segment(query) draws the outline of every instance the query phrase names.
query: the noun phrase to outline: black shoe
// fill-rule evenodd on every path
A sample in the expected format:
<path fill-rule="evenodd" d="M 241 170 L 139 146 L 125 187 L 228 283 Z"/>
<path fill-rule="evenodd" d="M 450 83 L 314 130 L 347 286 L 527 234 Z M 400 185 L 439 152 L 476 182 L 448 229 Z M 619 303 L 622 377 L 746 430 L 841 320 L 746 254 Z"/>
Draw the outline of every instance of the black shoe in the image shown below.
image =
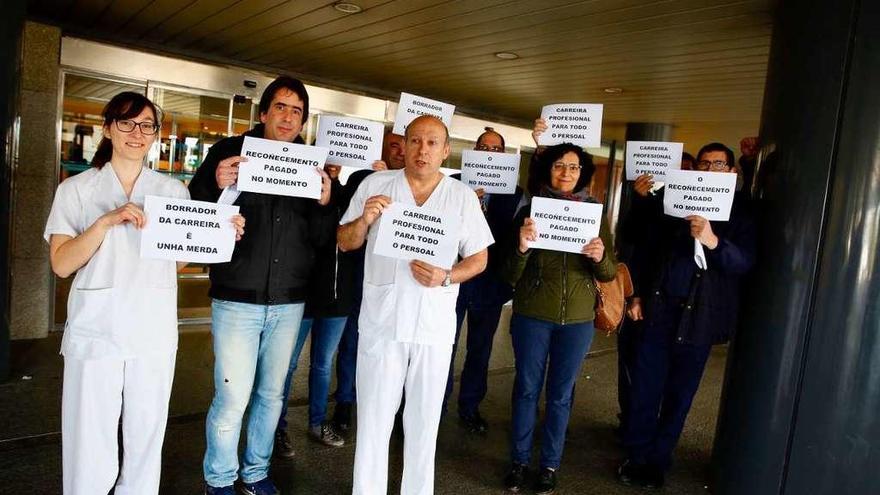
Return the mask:
<path fill-rule="evenodd" d="M 555 470 L 548 468 L 541 468 L 538 478 L 535 483 L 534 490 L 537 495 L 548 495 L 554 493 L 556 488 L 557 482 Z"/>
<path fill-rule="evenodd" d="M 504 485 L 506 490 L 516 493 L 520 492 L 526 483 L 526 476 L 529 468 L 524 464 L 513 463 L 510 471 L 504 479 Z"/>
<path fill-rule="evenodd" d="M 351 427 L 351 419 L 352 405 L 349 403 L 337 403 L 334 410 L 334 414 L 332 419 L 332 423 L 336 431 L 344 435 L 350 431 Z"/>
<path fill-rule="evenodd" d="M 473 413 L 467 414 L 459 414 L 462 423 L 465 428 L 472 433 L 485 434 L 488 430 L 488 423 L 483 419 L 478 411 L 474 411 Z"/>
<path fill-rule="evenodd" d="M 309 434 L 312 438 L 314 440 L 324 445 L 332 447 L 341 447 L 345 444 L 345 440 L 336 432 L 331 424 L 327 422 L 323 423 L 324 424 L 309 427 Z"/>
<path fill-rule="evenodd" d="M 286 431 L 287 430 L 276 430 L 273 453 L 276 458 L 283 459 L 291 459 L 295 457 L 295 449 Z"/>
<path fill-rule="evenodd" d="M 664 485 L 665 479 L 664 471 L 660 468 L 655 466 L 644 464 L 636 464 L 627 459 L 618 469 L 617 474 L 617 478 L 620 483 L 629 486 L 638 486 L 646 488 L 659 489 Z"/>

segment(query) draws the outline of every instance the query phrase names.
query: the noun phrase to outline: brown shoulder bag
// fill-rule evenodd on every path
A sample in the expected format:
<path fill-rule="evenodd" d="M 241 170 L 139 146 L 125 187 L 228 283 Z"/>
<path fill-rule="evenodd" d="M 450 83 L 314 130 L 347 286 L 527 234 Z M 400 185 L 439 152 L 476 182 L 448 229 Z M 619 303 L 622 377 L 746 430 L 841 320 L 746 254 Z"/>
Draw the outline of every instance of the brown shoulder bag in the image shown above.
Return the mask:
<path fill-rule="evenodd" d="M 624 263 L 618 263 L 615 278 L 608 282 L 603 282 L 593 279 L 597 290 L 594 325 L 596 329 L 603 330 L 609 335 L 618 330 L 623 320 L 626 307 L 626 298 L 633 295 L 633 286 L 629 270 Z"/>

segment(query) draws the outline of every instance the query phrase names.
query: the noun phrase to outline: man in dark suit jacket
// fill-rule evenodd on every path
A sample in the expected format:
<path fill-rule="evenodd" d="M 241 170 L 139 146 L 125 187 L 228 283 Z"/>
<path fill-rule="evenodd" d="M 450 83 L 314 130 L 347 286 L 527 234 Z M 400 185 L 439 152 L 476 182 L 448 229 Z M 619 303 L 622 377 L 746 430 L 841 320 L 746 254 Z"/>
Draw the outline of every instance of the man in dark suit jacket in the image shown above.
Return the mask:
<path fill-rule="evenodd" d="M 672 456 L 702 376 L 712 345 L 729 341 L 736 327 L 741 279 L 754 265 L 756 246 L 755 225 L 747 198 L 739 194 L 735 197 L 730 218 L 727 222 L 711 221 L 696 215 L 682 219 L 664 216 L 661 193 L 656 199 L 645 197 L 634 202 L 628 229 L 635 245 L 630 263 L 635 292 L 627 313 L 631 320 L 643 323 L 635 337 L 635 348 L 631 366 L 632 380 L 629 392 L 629 407 L 624 411 L 623 442 L 629 456 L 617 472 L 621 483 L 657 488 L 663 485 L 665 473 L 671 466 Z M 702 171 L 736 173 L 733 152 L 722 144 L 713 143 L 703 147 L 697 155 L 696 169 Z M 705 247 L 707 269 L 698 268 L 693 258 L 695 238 Z"/>
<path fill-rule="evenodd" d="M 479 406 L 487 392 L 487 373 L 494 335 L 498 325 L 503 305 L 512 297 L 512 289 L 498 277 L 495 267 L 500 259 L 497 246 L 504 244 L 498 241 L 511 236 L 512 222 L 523 197 L 522 189 L 517 187 L 514 195 L 486 194 L 480 189 L 476 190 L 489 226 L 496 241 L 489 249 L 489 259 L 487 269 L 479 275 L 461 285 L 457 301 L 457 332 L 451 360 L 444 407 L 452 392 L 455 355 L 464 318 L 468 319 L 467 352 L 461 379 L 458 402 L 458 412 L 464 426 L 472 432 L 485 433 L 489 426 L 479 413 Z M 479 137 L 474 149 L 480 151 L 505 152 L 504 138 L 490 127 Z M 460 181 L 460 173 L 452 176 Z"/>

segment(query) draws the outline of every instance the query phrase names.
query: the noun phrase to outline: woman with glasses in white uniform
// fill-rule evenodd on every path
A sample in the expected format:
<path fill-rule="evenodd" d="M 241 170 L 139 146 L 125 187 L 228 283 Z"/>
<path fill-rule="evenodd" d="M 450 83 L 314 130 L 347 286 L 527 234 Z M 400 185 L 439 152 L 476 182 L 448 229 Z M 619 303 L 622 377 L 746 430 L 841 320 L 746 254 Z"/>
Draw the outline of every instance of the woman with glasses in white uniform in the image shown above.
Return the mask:
<path fill-rule="evenodd" d="M 68 317 L 60 350 L 64 357 L 62 416 L 63 485 L 64 494 L 105 494 L 115 487 L 116 495 L 159 493 L 160 462 L 177 349 L 177 309 L 176 264 L 172 261 L 139 258 L 141 230 L 149 220 L 141 209 L 146 195 L 189 199 L 188 190 L 181 182 L 144 167 L 144 159 L 160 128 L 161 116 L 156 106 L 140 93 L 126 92 L 116 95 L 103 110 L 103 138 L 92 161 L 92 168 L 62 182 L 58 187 L 44 235 L 49 244 L 52 269 L 62 279 L 76 273 L 68 301 Z M 119 468 L 117 429 L 121 414 L 123 462 Z M 232 219 L 240 236 L 243 230 L 244 219 L 240 217 Z"/>

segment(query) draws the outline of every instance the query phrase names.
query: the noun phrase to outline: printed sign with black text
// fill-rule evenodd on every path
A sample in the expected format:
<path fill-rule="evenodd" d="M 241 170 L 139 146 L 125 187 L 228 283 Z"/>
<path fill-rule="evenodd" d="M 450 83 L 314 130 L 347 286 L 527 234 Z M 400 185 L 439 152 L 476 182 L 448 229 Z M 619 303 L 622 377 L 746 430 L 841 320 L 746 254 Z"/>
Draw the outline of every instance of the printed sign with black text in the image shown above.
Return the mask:
<path fill-rule="evenodd" d="M 361 119 L 326 115 L 322 115 L 319 120 L 318 131 L 315 146 L 328 149 L 327 163 L 335 165 L 346 166 L 371 169 L 373 162 L 381 159 L 384 128 L 383 123 Z"/>
<path fill-rule="evenodd" d="M 548 129 L 540 135 L 538 145 L 547 146 L 564 143 L 571 143 L 581 147 L 596 148 L 601 146 L 601 133 L 603 110 L 603 104 L 555 104 L 542 107 L 541 117 L 546 122 Z"/>
<path fill-rule="evenodd" d="M 432 115 L 437 117 L 446 125 L 447 129 L 451 128 L 453 114 L 456 106 L 450 104 L 406 93 L 401 93 L 393 128 L 392 133 L 400 135 L 405 135 L 405 129 L 414 119 L 422 115 Z"/>
<path fill-rule="evenodd" d="M 532 200 L 530 216 L 534 220 L 538 236 L 537 241 L 531 242 L 529 246 L 533 248 L 575 253 L 581 253 L 585 245 L 595 238 L 599 236 L 603 208 L 601 204 L 537 197 Z"/>
<path fill-rule="evenodd" d="M 232 217 L 240 212 L 238 206 L 220 204 L 147 195 L 144 201 L 144 211 L 147 221 L 141 235 L 140 257 L 147 258 L 199 263 L 221 263 L 230 261 L 235 246 L 235 228 L 231 222 Z"/>
<path fill-rule="evenodd" d="M 666 215 L 682 218 L 693 215 L 697 215 L 712 221 L 728 221 L 736 188 L 737 173 L 731 173 L 676 170 L 667 172 L 664 196 L 664 211 Z"/>
<path fill-rule="evenodd" d="M 322 177 L 317 169 L 325 164 L 329 149 L 318 147 L 245 136 L 241 152 L 249 161 L 239 163 L 239 173 L 237 185 L 238 191 L 317 199 L 321 196 Z"/>
<path fill-rule="evenodd" d="M 514 194 L 519 176 L 520 154 L 514 154 L 468 150 L 462 150 L 461 180 L 473 189 L 483 188 L 487 194 Z"/>
<path fill-rule="evenodd" d="M 639 176 L 647 174 L 652 175 L 655 181 L 665 181 L 666 171 L 671 170 L 679 170 L 681 166 L 681 157 L 683 149 L 683 143 L 665 142 L 631 141 L 626 142 L 626 180 L 635 181 Z"/>
<path fill-rule="evenodd" d="M 457 216 L 425 209 L 417 206 L 395 202 L 384 209 L 380 218 L 374 250 L 374 254 L 407 260 L 417 259 L 445 269 L 450 269 L 458 256 L 459 235 L 461 219 Z"/>

